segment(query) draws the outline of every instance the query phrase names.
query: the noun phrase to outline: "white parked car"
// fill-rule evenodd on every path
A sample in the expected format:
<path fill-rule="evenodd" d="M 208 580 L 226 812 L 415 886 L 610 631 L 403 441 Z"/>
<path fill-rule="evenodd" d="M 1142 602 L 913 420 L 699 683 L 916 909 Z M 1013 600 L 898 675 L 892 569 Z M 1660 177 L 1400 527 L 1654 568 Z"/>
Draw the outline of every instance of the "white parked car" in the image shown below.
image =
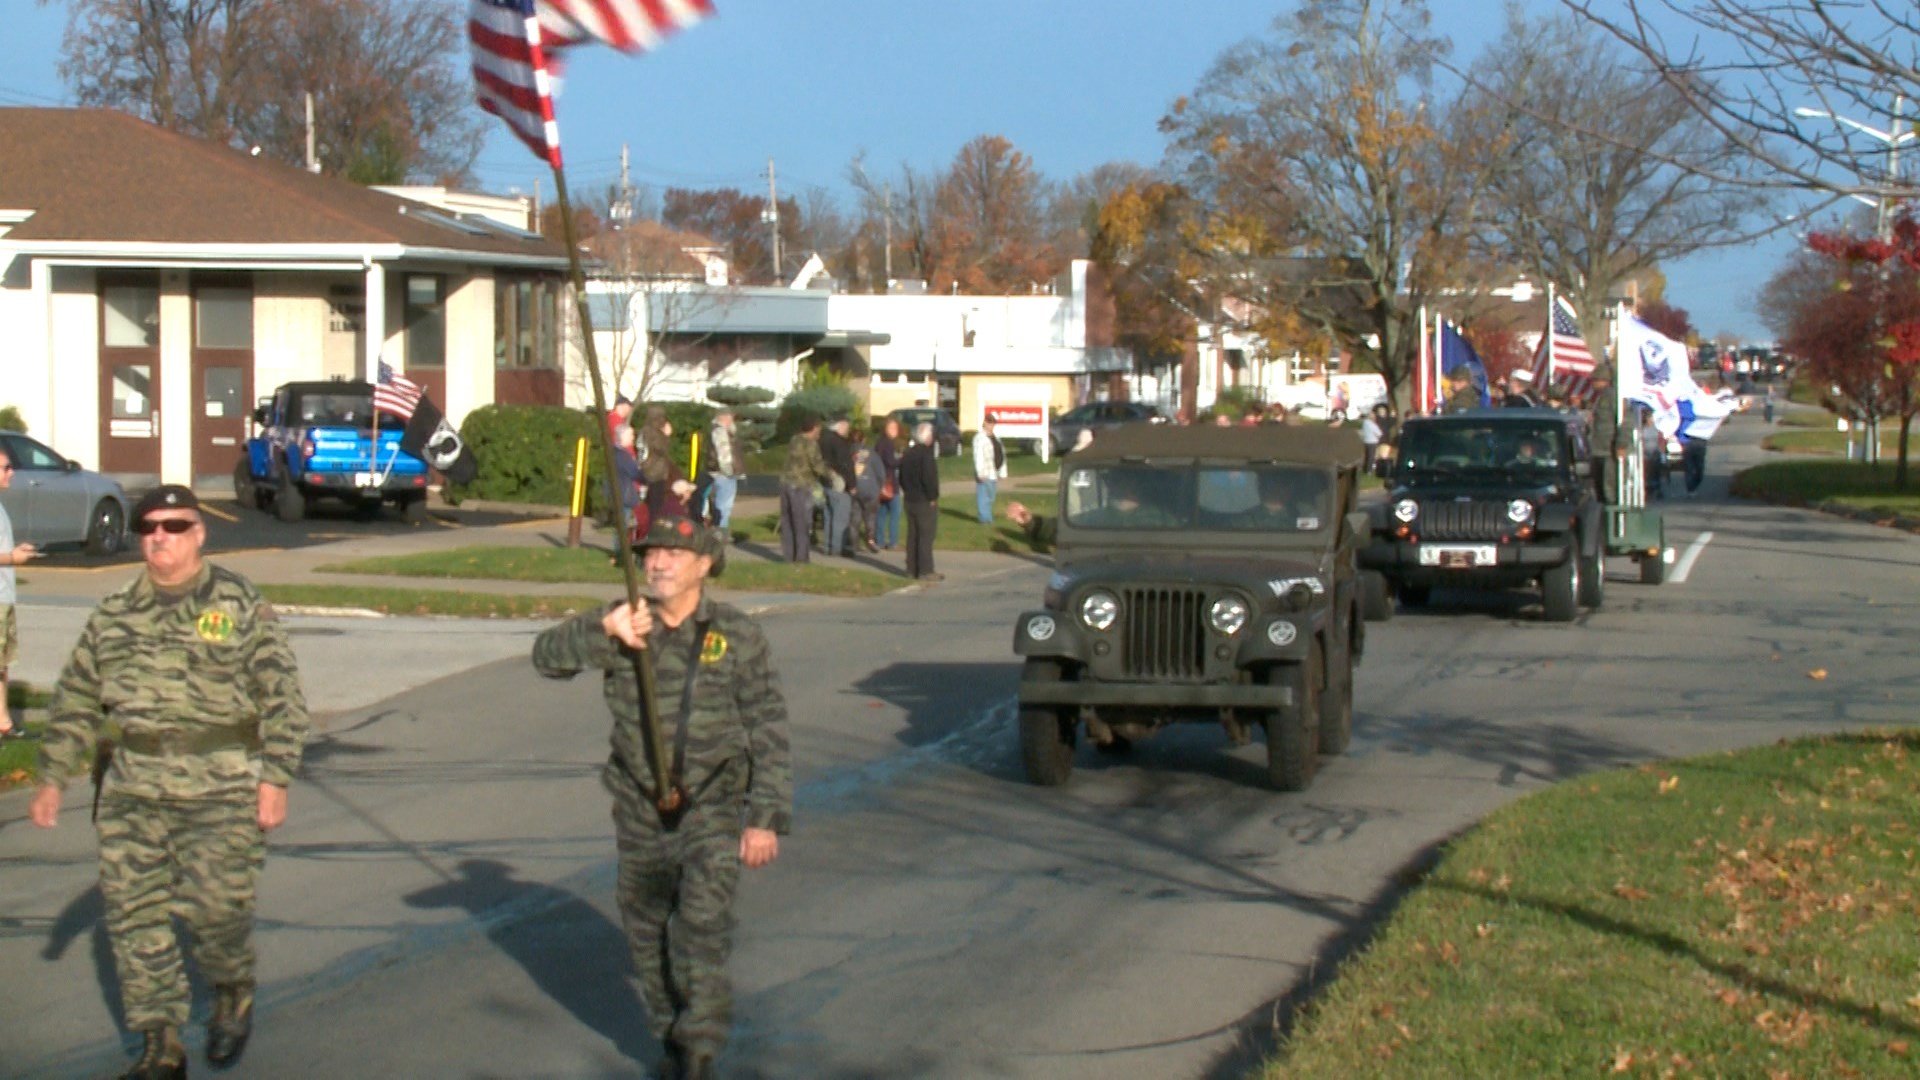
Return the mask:
<path fill-rule="evenodd" d="M 119 482 L 85 469 L 23 433 L 0 431 L 0 446 L 5 446 L 15 470 L 10 488 L 0 491 L 0 501 L 10 518 L 16 543 L 31 543 L 42 548 L 66 544 L 83 544 L 89 554 L 112 555 L 124 548 L 129 501 Z"/>

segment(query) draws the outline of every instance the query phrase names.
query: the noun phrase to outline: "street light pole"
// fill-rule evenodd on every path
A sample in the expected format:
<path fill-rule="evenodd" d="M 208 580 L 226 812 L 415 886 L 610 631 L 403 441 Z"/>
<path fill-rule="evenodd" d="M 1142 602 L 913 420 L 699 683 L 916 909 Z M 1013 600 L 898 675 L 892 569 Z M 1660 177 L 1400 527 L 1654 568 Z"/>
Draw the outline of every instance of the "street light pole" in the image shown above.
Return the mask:
<path fill-rule="evenodd" d="M 1893 191 L 1900 182 L 1899 163 L 1900 144 L 1916 136 L 1914 129 L 1901 130 L 1904 108 L 1904 94 L 1896 94 L 1892 111 L 1892 121 L 1889 130 L 1884 131 L 1828 111 L 1803 107 L 1794 109 L 1795 116 L 1810 119 L 1824 118 L 1877 139 L 1887 146 L 1887 169 L 1876 200 L 1876 238 L 1884 244 L 1892 239 L 1894 219 Z M 1871 409 L 1862 409 L 1866 414 L 1862 461 L 1872 464 L 1878 463 L 1880 455 L 1878 415 Z M 1888 267 L 1882 263 L 1880 274 L 1884 304 L 1884 294 Z"/>

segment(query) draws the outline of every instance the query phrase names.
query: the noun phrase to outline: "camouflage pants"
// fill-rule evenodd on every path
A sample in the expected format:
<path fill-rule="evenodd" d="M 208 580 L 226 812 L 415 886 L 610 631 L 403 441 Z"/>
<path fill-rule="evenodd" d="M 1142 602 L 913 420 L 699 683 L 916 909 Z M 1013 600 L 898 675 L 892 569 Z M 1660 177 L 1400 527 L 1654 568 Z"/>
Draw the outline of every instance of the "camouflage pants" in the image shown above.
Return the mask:
<path fill-rule="evenodd" d="M 726 971 L 733 925 L 732 906 L 740 871 L 739 850 L 741 827 L 737 805 L 695 805 L 673 833 L 663 830 L 653 809 L 637 795 L 616 794 L 613 811 L 619 855 L 618 899 L 651 1030 L 663 1043 L 674 1042 L 690 1055 L 718 1055 L 731 1026 L 731 993 Z"/>
<path fill-rule="evenodd" d="M 109 796 L 101 804 L 99 822 L 101 887 L 105 902 L 105 920 L 113 947 L 127 1026 L 134 1030 L 186 1023 L 190 1009 L 189 988 L 173 918 L 176 914 L 191 933 L 197 969 L 211 984 L 253 986 L 254 955 L 250 941 L 257 881 L 266 850 L 253 800 L 162 801 Z"/>

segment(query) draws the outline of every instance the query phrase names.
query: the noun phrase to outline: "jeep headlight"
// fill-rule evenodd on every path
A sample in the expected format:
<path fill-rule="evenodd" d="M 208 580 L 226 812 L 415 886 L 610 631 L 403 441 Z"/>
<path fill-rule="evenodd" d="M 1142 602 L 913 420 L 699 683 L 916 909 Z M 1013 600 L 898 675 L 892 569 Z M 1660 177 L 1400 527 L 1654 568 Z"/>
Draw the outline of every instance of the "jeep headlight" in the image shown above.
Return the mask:
<path fill-rule="evenodd" d="M 1402 523 L 1411 523 L 1419 516 L 1419 505 L 1414 499 L 1406 498 L 1396 501 L 1392 508 L 1392 512 L 1395 519 Z"/>
<path fill-rule="evenodd" d="M 1517 524 L 1526 522 L 1534 515 L 1533 503 L 1525 499 L 1514 499 L 1509 502 L 1507 509 L 1507 515 L 1511 521 Z"/>
<path fill-rule="evenodd" d="M 1084 624 L 1095 631 L 1104 631 L 1111 627 L 1117 619 L 1119 612 L 1119 601 L 1113 594 L 1102 591 L 1094 591 L 1083 598 L 1079 610 L 1080 617 Z"/>
<path fill-rule="evenodd" d="M 1245 602 L 1234 596 L 1226 596 L 1215 601 L 1211 606 L 1208 616 L 1209 623 L 1214 630 L 1224 635 L 1232 635 L 1238 632 L 1245 623 L 1248 615 L 1248 608 Z"/>

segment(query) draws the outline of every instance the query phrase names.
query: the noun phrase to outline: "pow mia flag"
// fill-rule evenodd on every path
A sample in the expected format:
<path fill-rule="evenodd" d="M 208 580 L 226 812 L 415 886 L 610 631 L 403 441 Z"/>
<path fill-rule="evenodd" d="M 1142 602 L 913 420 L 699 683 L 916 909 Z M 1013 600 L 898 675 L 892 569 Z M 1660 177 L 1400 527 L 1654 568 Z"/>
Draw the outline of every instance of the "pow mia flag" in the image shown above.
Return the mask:
<path fill-rule="evenodd" d="M 471 451 L 432 401 L 424 397 L 418 403 L 403 432 L 400 444 L 401 449 L 420 458 L 451 482 L 457 484 L 471 484 L 477 473 L 477 463 Z"/>
<path fill-rule="evenodd" d="M 381 362 L 372 402 L 377 409 L 407 421 L 400 442 L 400 449 L 417 457 L 455 484 L 469 484 L 477 475 L 477 462 L 458 434 L 441 412 L 425 395 L 423 388 L 395 372 L 387 363 Z"/>

